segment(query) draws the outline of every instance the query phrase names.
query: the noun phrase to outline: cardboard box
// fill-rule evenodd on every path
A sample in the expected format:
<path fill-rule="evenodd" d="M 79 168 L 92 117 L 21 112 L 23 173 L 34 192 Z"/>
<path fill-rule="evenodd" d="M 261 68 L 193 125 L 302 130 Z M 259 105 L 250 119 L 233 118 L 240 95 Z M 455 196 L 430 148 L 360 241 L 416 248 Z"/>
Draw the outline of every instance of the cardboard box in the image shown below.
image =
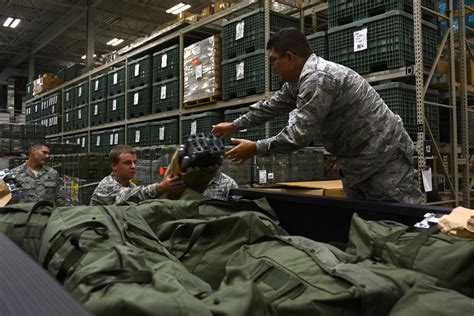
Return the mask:
<path fill-rule="evenodd" d="M 341 180 L 330 180 L 328 181 L 316 181 L 294 182 L 284 182 L 278 183 L 266 188 L 261 188 L 264 190 L 268 190 L 277 192 L 293 193 L 320 196 L 344 197 L 343 184 Z"/>

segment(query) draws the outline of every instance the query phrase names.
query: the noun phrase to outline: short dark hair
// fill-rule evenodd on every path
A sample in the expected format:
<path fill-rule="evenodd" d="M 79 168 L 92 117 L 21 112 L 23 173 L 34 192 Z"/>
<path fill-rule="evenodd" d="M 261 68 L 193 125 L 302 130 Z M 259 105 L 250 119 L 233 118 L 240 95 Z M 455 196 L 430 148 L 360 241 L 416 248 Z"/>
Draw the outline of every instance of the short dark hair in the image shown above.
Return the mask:
<path fill-rule="evenodd" d="M 125 154 L 129 153 L 132 154 L 136 154 L 136 150 L 132 147 L 127 145 L 115 145 L 111 150 L 109 154 L 109 163 L 114 164 L 116 164 L 120 162 L 120 154 Z"/>
<path fill-rule="evenodd" d="M 281 57 L 285 55 L 287 51 L 291 51 L 296 55 L 302 58 L 308 58 L 312 53 L 311 48 L 305 36 L 302 32 L 295 28 L 291 27 L 292 28 L 284 28 L 280 30 L 271 36 L 267 43 L 267 50 L 271 49 L 273 48 L 279 55 Z"/>
<path fill-rule="evenodd" d="M 29 147 L 29 153 L 31 153 L 33 149 L 40 149 L 42 147 L 47 147 L 49 150 L 49 144 L 46 143 L 41 141 L 36 141 L 32 143 L 31 144 Z"/>

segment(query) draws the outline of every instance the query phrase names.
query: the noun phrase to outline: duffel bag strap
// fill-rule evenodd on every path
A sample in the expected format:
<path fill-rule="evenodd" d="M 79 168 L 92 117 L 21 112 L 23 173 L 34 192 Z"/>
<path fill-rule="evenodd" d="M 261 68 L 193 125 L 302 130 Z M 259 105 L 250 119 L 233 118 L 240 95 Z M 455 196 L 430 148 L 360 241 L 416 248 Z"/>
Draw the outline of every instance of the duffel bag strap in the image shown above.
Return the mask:
<path fill-rule="evenodd" d="M 421 248 L 426 242 L 431 235 L 436 233 L 440 231 L 437 225 L 435 225 L 427 229 L 424 229 L 414 238 L 403 247 L 400 251 L 400 258 L 399 258 L 401 266 L 405 268 L 411 269 L 418 254 Z"/>
<path fill-rule="evenodd" d="M 375 240 L 374 241 L 372 245 L 372 257 L 377 259 L 381 259 L 382 257 L 385 246 L 388 242 L 392 242 L 398 240 L 405 232 L 406 234 L 406 229 L 402 229 L 394 232 L 386 236 L 379 238 Z"/>
<path fill-rule="evenodd" d="M 201 236 L 204 231 L 205 228 L 207 223 L 202 223 L 195 226 L 191 235 L 187 246 L 183 253 L 180 255 L 178 259 L 180 260 L 190 251 Z"/>
<path fill-rule="evenodd" d="M 54 255 L 64 244 L 71 236 L 75 231 L 80 230 L 85 228 L 84 231 L 90 229 L 94 229 L 97 234 L 107 239 L 108 237 L 108 227 L 104 224 L 100 222 L 94 221 L 87 221 L 71 227 L 61 232 L 59 235 L 51 245 L 46 255 L 42 264 L 45 269 L 47 269 L 50 261 Z M 79 235 L 82 234 L 82 230 Z"/>

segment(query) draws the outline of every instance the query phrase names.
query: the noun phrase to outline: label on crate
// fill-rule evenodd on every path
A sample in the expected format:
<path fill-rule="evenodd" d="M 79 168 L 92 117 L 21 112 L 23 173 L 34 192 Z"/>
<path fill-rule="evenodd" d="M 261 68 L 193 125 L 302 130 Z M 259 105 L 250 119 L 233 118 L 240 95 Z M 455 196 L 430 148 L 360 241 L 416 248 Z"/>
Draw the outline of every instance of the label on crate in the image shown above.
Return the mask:
<path fill-rule="evenodd" d="M 192 123 L 191 121 L 191 129 L 190 134 L 196 134 L 197 130 L 197 121 L 193 121 Z"/>
<path fill-rule="evenodd" d="M 117 107 L 116 104 L 117 103 L 115 98 L 112 102 L 112 110 L 115 111 Z"/>
<path fill-rule="evenodd" d="M 81 147 L 84 148 L 85 148 L 85 142 L 86 138 L 84 137 L 82 137 L 82 143 Z"/>
<path fill-rule="evenodd" d="M 55 107 L 56 106 L 52 105 L 52 113 L 55 113 Z"/>
<path fill-rule="evenodd" d="M 167 92 L 166 84 L 165 86 L 161 86 L 160 97 L 160 99 L 166 99 L 166 90 Z"/>
<path fill-rule="evenodd" d="M 141 142 L 140 141 L 140 130 L 136 130 L 135 133 L 135 143 Z"/>
<path fill-rule="evenodd" d="M 95 84 L 94 90 L 97 91 L 99 87 L 99 80 L 97 80 L 96 79 Z"/>
<path fill-rule="evenodd" d="M 138 76 L 139 74 L 140 69 L 140 65 L 138 62 L 136 65 L 135 63 L 134 70 L 134 76 Z"/>
<path fill-rule="evenodd" d="M 96 139 L 96 145 L 97 147 L 100 146 L 101 137 L 99 134 Z"/>
<path fill-rule="evenodd" d="M 245 21 L 242 21 L 236 24 L 236 33 L 235 40 L 237 40 L 243 38 L 244 36 Z"/>
<path fill-rule="evenodd" d="M 114 85 L 118 83 L 118 73 L 114 73 L 113 76 L 113 83 Z"/>
<path fill-rule="evenodd" d="M 164 140 L 165 136 L 164 138 L 165 134 L 165 126 L 163 126 L 159 128 L 159 139 L 160 141 Z"/>
<path fill-rule="evenodd" d="M 267 176 L 268 178 L 268 180 L 273 180 L 274 178 L 274 173 L 270 172 L 269 172 Z"/>
<path fill-rule="evenodd" d="M 76 141 L 76 142 L 79 146 L 81 144 L 81 140 L 79 137 Z"/>
<path fill-rule="evenodd" d="M 81 110 L 78 110 L 78 119 L 82 119 L 82 115 Z"/>
<path fill-rule="evenodd" d="M 66 95 L 66 101 L 69 101 L 69 92 L 67 92 Z"/>
<path fill-rule="evenodd" d="M 27 86 L 27 92 L 30 93 L 30 91 L 31 87 L 29 86 Z"/>
<path fill-rule="evenodd" d="M 82 95 L 82 87 L 79 87 L 78 92 L 78 97 L 81 97 Z"/>
<path fill-rule="evenodd" d="M 112 134 L 110 134 L 110 145 L 113 145 L 114 143 L 114 135 Z"/>
<path fill-rule="evenodd" d="M 134 94 L 133 105 L 137 105 L 139 102 L 139 93 L 137 92 L 135 93 Z"/>
<path fill-rule="evenodd" d="M 353 33 L 354 43 L 354 52 L 360 51 L 364 50 L 368 48 L 367 41 L 367 28 L 364 28 L 364 29 L 356 31 Z"/>
<path fill-rule="evenodd" d="M 244 78 L 244 68 L 245 64 L 244 61 L 240 62 L 241 63 L 236 64 L 236 80 L 239 80 Z"/>
<path fill-rule="evenodd" d="M 163 68 L 167 67 L 167 54 L 163 54 L 161 60 L 161 68 Z"/>
<path fill-rule="evenodd" d="M 260 184 L 264 184 L 267 183 L 267 171 L 265 170 L 259 170 L 259 182 Z"/>
<path fill-rule="evenodd" d="M 195 75 L 196 79 L 202 78 L 202 64 L 200 64 L 196 66 L 195 71 Z"/>
<path fill-rule="evenodd" d="M 35 112 L 38 112 L 38 105 L 35 105 Z"/>
<path fill-rule="evenodd" d="M 114 138 L 114 144 L 117 145 L 118 143 L 119 134 L 117 133 L 115 133 Z"/>
<path fill-rule="evenodd" d="M 95 104 L 94 107 L 94 115 L 98 115 L 98 104 Z"/>
<path fill-rule="evenodd" d="M 66 113 L 66 122 L 69 122 L 69 113 Z"/>

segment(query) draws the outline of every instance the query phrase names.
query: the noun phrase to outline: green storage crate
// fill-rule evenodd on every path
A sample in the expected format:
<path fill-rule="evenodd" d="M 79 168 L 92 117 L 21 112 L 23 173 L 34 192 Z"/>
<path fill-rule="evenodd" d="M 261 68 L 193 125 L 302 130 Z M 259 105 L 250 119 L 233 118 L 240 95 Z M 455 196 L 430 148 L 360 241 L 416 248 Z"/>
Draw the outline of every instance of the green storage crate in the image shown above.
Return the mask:
<path fill-rule="evenodd" d="M 152 74 L 152 55 L 147 55 L 130 61 L 128 65 L 128 89 L 133 89 L 141 87 L 147 85 L 151 84 Z"/>
<path fill-rule="evenodd" d="M 227 60 L 256 51 L 261 50 L 266 48 L 264 26 L 264 9 L 258 9 L 243 15 L 241 15 L 227 22 L 223 23 L 222 59 L 223 61 Z M 276 32 L 283 28 L 292 27 L 299 28 L 299 20 L 290 16 L 275 12 L 270 12 L 270 32 Z"/>
<path fill-rule="evenodd" d="M 25 92 L 26 100 L 31 100 L 29 99 L 33 98 L 33 82 L 29 83 L 28 83 L 25 88 Z"/>
<path fill-rule="evenodd" d="M 290 153 L 289 161 L 290 167 L 290 181 L 309 181 L 324 180 L 324 154 L 322 150 L 315 148 L 311 147 L 307 147 Z"/>
<path fill-rule="evenodd" d="M 23 151 L 23 141 L 20 139 L 11 139 L 10 142 L 10 150 L 9 152 L 13 154 L 21 154 Z"/>
<path fill-rule="evenodd" d="M 122 144 L 122 145 L 125 144 L 125 131 L 123 127 L 119 128 L 118 128 L 106 130 L 105 135 L 105 144 L 104 144 L 107 148 L 106 152 L 109 152 L 114 146 Z"/>
<path fill-rule="evenodd" d="M 122 66 L 118 68 L 110 71 L 109 71 L 107 75 L 107 95 L 110 96 L 121 94 L 125 91 L 125 66 Z"/>
<path fill-rule="evenodd" d="M 43 108 L 42 113 L 43 116 L 46 116 L 54 114 L 60 114 L 62 110 L 61 103 L 61 97 L 60 93 L 55 93 L 51 95 L 50 95 L 43 100 L 44 104 L 42 107 Z"/>
<path fill-rule="evenodd" d="M 178 119 L 170 119 L 168 120 L 164 120 L 153 122 L 152 121 L 150 126 L 151 136 L 151 140 L 150 138 L 151 145 L 173 145 L 179 143 L 179 126 Z"/>
<path fill-rule="evenodd" d="M 97 101 L 100 100 L 105 100 L 107 97 L 107 74 L 102 74 L 100 75 L 95 77 L 91 79 L 90 88 L 90 96 L 91 102 Z"/>
<path fill-rule="evenodd" d="M 69 81 L 81 75 L 84 68 L 84 65 L 80 64 L 74 64 L 66 69 L 65 72 L 65 81 Z"/>
<path fill-rule="evenodd" d="M 168 167 L 175 152 L 178 146 L 175 145 L 170 145 L 166 146 L 151 146 L 151 161 L 152 165 L 151 168 L 152 169 L 151 176 L 151 183 L 154 183 L 162 181 L 167 168 Z"/>
<path fill-rule="evenodd" d="M 306 37 L 311 48 L 314 54 L 325 59 L 329 58 L 328 57 L 328 40 L 327 33 L 326 31 L 322 31 L 309 35 Z"/>
<path fill-rule="evenodd" d="M 151 171 L 152 173 L 151 164 L 151 151 L 150 147 L 136 147 L 137 156 L 138 160 L 136 168 L 136 174 L 134 178 L 134 182 L 138 184 L 147 185 L 151 184 Z"/>
<path fill-rule="evenodd" d="M 47 118 L 47 125 L 46 131 L 47 135 L 49 135 L 61 133 L 61 122 L 62 116 L 60 115 L 52 115 L 48 117 Z"/>
<path fill-rule="evenodd" d="M 26 122 L 30 122 L 34 121 L 33 108 L 34 110 L 34 104 L 30 104 L 32 105 L 27 105 L 25 108 L 25 120 Z"/>
<path fill-rule="evenodd" d="M 0 138 L 11 138 L 11 125 L 13 124 L 7 123 L 0 123 Z"/>
<path fill-rule="evenodd" d="M 413 140 L 416 141 L 417 137 L 417 122 L 416 99 L 416 86 L 398 82 L 392 82 L 375 86 L 374 88 L 390 109 L 401 117 L 403 121 L 403 125 Z M 437 106 L 427 105 L 425 107 L 425 115 L 429 124 L 435 140 L 439 140 L 439 109 Z M 428 90 L 425 96 L 425 100 L 430 102 L 437 103 L 439 102 L 439 92 L 435 90 Z"/>
<path fill-rule="evenodd" d="M 35 125 L 33 124 L 25 124 L 24 127 L 24 139 L 31 140 L 33 140 L 35 136 Z"/>
<path fill-rule="evenodd" d="M 174 78 L 178 78 L 179 74 L 179 50 L 178 45 L 174 45 L 170 47 L 162 50 L 153 54 L 153 83 L 159 82 Z"/>
<path fill-rule="evenodd" d="M 252 157 L 241 164 L 233 161 L 229 159 L 224 159 L 220 170 L 235 180 L 240 187 L 250 186 L 252 183 L 252 167 L 254 159 L 256 158 Z M 226 151 L 228 151 L 234 147 L 231 146 L 226 146 Z"/>
<path fill-rule="evenodd" d="M 254 162 L 252 166 L 252 183 L 259 185 L 269 185 L 274 183 L 290 181 L 291 177 L 290 172 L 290 165 L 289 158 L 290 154 L 276 154 L 268 156 L 262 156 L 258 155 L 254 157 Z"/>
<path fill-rule="evenodd" d="M 77 107 L 88 103 L 89 99 L 89 81 L 85 80 L 76 85 L 73 90 L 74 92 L 74 99 L 75 97 L 74 103 L 75 107 Z"/>
<path fill-rule="evenodd" d="M 3 153 L 10 153 L 10 149 L 11 139 L 9 138 L 0 138 L 0 152 Z"/>
<path fill-rule="evenodd" d="M 407 66 L 415 64 L 413 18 L 411 15 L 403 11 L 395 10 L 377 16 L 358 21 L 342 26 L 331 28 L 328 31 L 329 55 L 330 60 L 344 65 L 362 74 L 385 70 L 400 67 Z M 422 21 L 423 62 L 425 69 L 430 69 L 436 55 L 437 48 L 436 25 Z M 367 48 L 360 51 L 354 52 L 354 32 L 358 31 L 367 27 Z"/>
<path fill-rule="evenodd" d="M 91 126 L 95 126 L 103 124 L 107 123 L 106 122 L 106 121 L 107 99 L 101 99 L 91 102 L 90 107 L 90 122 Z"/>
<path fill-rule="evenodd" d="M 83 133 L 85 134 L 79 134 L 74 136 L 73 141 L 74 139 L 73 143 L 78 144 L 80 148 L 80 153 L 87 153 L 88 151 L 89 138 L 87 133 Z M 78 168 L 80 167 L 75 167 Z M 78 174 L 77 172 L 76 174 Z"/>
<path fill-rule="evenodd" d="M 127 140 L 127 144 L 134 147 L 139 146 L 143 147 L 144 146 L 149 146 L 151 145 L 150 141 L 151 133 L 150 128 L 150 124 L 151 123 L 147 122 L 145 123 L 129 125 L 128 124 L 127 131 L 128 138 Z"/>
<path fill-rule="evenodd" d="M 152 113 L 157 113 L 169 111 L 179 108 L 179 82 L 178 78 L 173 78 L 164 81 L 153 84 L 152 97 L 152 107 L 151 109 Z"/>
<path fill-rule="evenodd" d="M 67 110 L 74 108 L 75 103 L 74 88 L 72 87 L 65 89 L 63 95 L 64 109 Z"/>
<path fill-rule="evenodd" d="M 75 116 L 75 127 L 76 129 L 80 129 L 88 127 L 89 125 L 88 118 L 89 120 L 89 105 L 83 105 L 78 107 L 74 110 L 76 111 Z"/>
<path fill-rule="evenodd" d="M 111 122 L 120 121 L 125 119 L 125 96 L 123 93 L 121 94 L 107 97 L 107 101 L 106 118 L 107 122 Z"/>
<path fill-rule="evenodd" d="M 46 132 L 46 126 L 40 124 L 36 124 L 35 127 L 35 140 L 39 141 L 43 141 L 45 140 Z"/>
<path fill-rule="evenodd" d="M 265 125 L 260 126 L 251 128 L 243 130 L 236 134 L 231 136 L 235 138 L 239 138 L 256 141 L 265 138 Z M 242 108 L 229 110 L 224 111 L 224 122 L 231 122 L 247 112 L 249 107 Z M 231 140 L 230 142 L 230 137 L 227 137 L 225 141 L 225 145 L 232 145 Z"/>
<path fill-rule="evenodd" d="M 65 112 L 64 110 L 63 117 L 64 131 L 70 131 L 75 129 L 75 120 L 76 120 L 75 116 L 76 112 L 75 110 L 66 110 Z"/>
<path fill-rule="evenodd" d="M 328 2 L 328 13 L 329 17 L 328 21 L 329 27 L 335 27 L 361 20 L 393 10 L 402 10 L 410 14 L 413 14 L 413 1 L 409 0 L 347 0 L 332 0 Z M 423 18 L 424 19 L 432 23 L 436 23 L 435 15 L 422 10 Z M 431 9 L 434 9 L 435 5 L 435 0 L 422 0 L 422 5 Z"/>
<path fill-rule="evenodd" d="M 23 139 L 24 135 L 24 125 L 22 124 L 11 124 L 11 137 L 14 139 Z"/>
<path fill-rule="evenodd" d="M 107 153 L 109 152 L 109 148 L 108 139 L 106 139 L 107 135 L 106 131 L 93 131 L 95 132 L 91 132 L 90 140 L 91 148 L 91 152 L 96 153 Z"/>
<path fill-rule="evenodd" d="M 62 68 L 64 69 L 59 70 L 57 74 L 58 78 L 64 83 L 66 80 L 66 69 Z"/>
<path fill-rule="evenodd" d="M 31 113 L 32 120 L 36 120 L 41 118 L 42 115 L 41 110 L 41 101 L 38 101 L 32 104 Z"/>
<path fill-rule="evenodd" d="M 223 122 L 224 117 L 222 113 L 218 112 L 206 112 L 187 116 L 181 116 L 181 142 L 183 143 L 189 138 L 190 134 L 196 134 L 203 133 L 206 135 L 210 134 L 213 125 Z"/>
<path fill-rule="evenodd" d="M 277 135 L 281 130 L 287 126 L 288 126 L 289 116 L 290 115 L 286 114 L 269 121 L 268 123 L 269 129 L 269 133 L 268 137 L 271 137 Z"/>
<path fill-rule="evenodd" d="M 151 96 L 152 92 L 151 85 L 148 84 L 128 91 L 128 97 L 127 101 L 128 105 L 127 112 L 127 118 L 133 118 L 142 117 L 150 114 L 151 108 Z"/>

